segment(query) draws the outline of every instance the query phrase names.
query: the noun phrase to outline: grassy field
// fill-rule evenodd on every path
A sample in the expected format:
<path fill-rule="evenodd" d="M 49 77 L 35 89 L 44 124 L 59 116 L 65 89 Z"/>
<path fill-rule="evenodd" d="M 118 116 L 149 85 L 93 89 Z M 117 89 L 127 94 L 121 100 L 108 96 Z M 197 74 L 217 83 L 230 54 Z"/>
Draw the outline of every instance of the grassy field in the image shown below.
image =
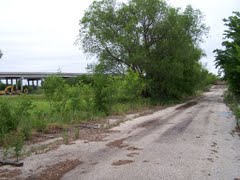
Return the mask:
<path fill-rule="evenodd" d="M 0 108 L 3 107 L 7 110 L 0 112 L 1 117 L 5 117 L 6 121 L 17 121 L 12 123 L 18 124 L 18 128 L 25 129 L 28 131 L 38 131 L 47 132 L 51 131 L 52 126 L 57 126 L 60 128 L 65 127 L 69 125 L 78 124 L 87 121 L 95 121 L 103 118 L 107 116 L 105 113 L 97 110 L 95 111 L 71 110 L 63 112 L 56 112 L 53 108 L 54 105 L 51 105 L 49 100 L 43 95 L 34 95 L 31 94 L 27 95 L 22 95 L 16 96 L 6 95 L 0 96 Z M 113 105 L 111 113 L 107 115 L 124 115 L 124 114 L 138 111 L 152 107 L 152 106 L 148 100 L 140 100 L 133 102 L 120 102 Z M 9 123 L 5 122 L 6 127 Z M 28 127 L 24 127 L 27 123 Z M 2 126 L 5 124 L 2 122 Z"/>
<path fill-rule="evenodd" d="M 15 105 L 20 101 L 25 98 L 29 99 L 32 103 L 37 109 L 41 109 L 46 110 L 50 108 L 50 104 L 49 103 L 44 95 L 33 95 L 29 94 L 31 95 L 4 95 L 0 96 L 0 101 L 3 100 L 4 100 L 14 105 Z"/>

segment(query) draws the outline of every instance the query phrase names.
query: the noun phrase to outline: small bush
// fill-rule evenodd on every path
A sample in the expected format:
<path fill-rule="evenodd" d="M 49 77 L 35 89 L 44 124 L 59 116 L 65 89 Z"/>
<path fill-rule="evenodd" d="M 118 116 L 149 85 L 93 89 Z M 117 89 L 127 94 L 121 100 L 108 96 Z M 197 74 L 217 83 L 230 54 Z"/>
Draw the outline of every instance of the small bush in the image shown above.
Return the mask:
<path fill-rule="evenodd" d="M 32 125 L 32 116 L 31 111 L 33 107 L 32 103 L 29 99 L 24 96 L 18 101 L 18 102 L 13 105 L 12 103 L 6 100 L 1 99 L 0 104 L 0 141 L 2 141 L 6 134 L 10 133 L 11 132 L 20 131 L 25 136 L 23 137 L 28 139 L 31 137 Z"/>
<path fill-rule="evenodd" d="M 8 102 L 3 100 L 1 100 L 0 103 L 0 136 L 0 140 L 1 142 L 5 134 L 10 133 L 8 132 L 13 131 L 17 129 L 19 123 L 19 119 L 17 115 L 14 111 L 14 106 Z"/>
<path fill-rule="evenodd" d="M 5 159 L 7 155 L 12 152 L 15 156 L 17 161 L 18 161 L 21 154 L 24 142 L 24 134 L 20 131 L 12 131 L 7 134 L 6 133 L 3 141 L 5 152 L 4 151 Z"/>
<path fill-rule="evenodd" d="M 43 110 L 35 109 L 33 112 L 34 116 L 32 120 L 31 119 L 32 123 L 32 128 L 36 129 L 39 132 L 44 132 L 46 130 L 48 122 L 49 114 L 49 113 Z"/>
<path fill-rule="evenodd" d="M 233 93 L 229 91 L 228 90 L 225 94 L 224 99 L 229 106 L 230 108 L 234 113 L 236 117 L 236 126 L 240 131 L 240 97 L 239 97 Z"/>

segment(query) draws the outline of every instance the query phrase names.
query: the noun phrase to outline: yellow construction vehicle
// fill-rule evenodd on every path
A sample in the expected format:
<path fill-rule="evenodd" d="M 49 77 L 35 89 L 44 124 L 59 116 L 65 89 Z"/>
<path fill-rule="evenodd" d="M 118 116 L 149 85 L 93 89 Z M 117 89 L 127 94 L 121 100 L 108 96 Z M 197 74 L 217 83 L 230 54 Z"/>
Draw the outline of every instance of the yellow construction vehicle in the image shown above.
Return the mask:
<path fill-rule="evenodd" d="M 5 91 L 0 91 L 0 95 L 5 95 L 6 94 Z"/>
<path fill-rule="evenodd" d="M 7 86 L 4 91 L 0 91 L 0 95 L 20 95 L 22 93 L 21 90 L 18 90 L 14 91 L 14 86 Z M 23 92 L 23 93 L 27 94 L 28 92 L 29 91 L 25 88 Z"/>
<path fill-rule="evenodd" d="M 14 86 L 7 86 L 4 91 L 0 91 L 0 95 L 2 95 L 13 94 L 14 92 Z"/>

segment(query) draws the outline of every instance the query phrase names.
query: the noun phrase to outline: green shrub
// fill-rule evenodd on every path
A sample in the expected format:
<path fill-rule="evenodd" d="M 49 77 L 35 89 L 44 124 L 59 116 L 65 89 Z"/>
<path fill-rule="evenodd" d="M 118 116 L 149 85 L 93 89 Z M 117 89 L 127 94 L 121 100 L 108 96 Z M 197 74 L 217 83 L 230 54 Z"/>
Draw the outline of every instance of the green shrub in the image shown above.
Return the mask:
<path fill-rule="evenodd" d="M 32 125 L 32 116 L 31 111 L 34 107 L 31 102 L 26 96 L 22 96 L 20 100 L 14 104 L 13 104 L 9 101 L 1 99 L 0 104 L 0 141 L 2 141 L 4 136 L 10 132 L 15 131 L 20 131 L 23 133 L 24 137 L 28 139 L 31 137 Z"/>
<path fill-rule="evenodd" d="M 51 76 L 45 79 L 44 83 L 43 84 L 43 89 L 46 96 L 49 100 L 53 100 L 57 98 L 55 94 L 57 93 L 55 92 L 58 92 L 57 95 L 62 95 L 59 93 L 63 93 L 65 89 L 64 90 L 65 80 L 63 78 L 57 75 L 52 75 L 54 76 Z"/>
<path fill-rule="evenodd" d="M 0 141 L 2 140 L 5 134 L 9 133 L 9 132 L 17 129 L 19 122 L 19 118 L 18 118 L 16 113 L 14 113 L 14 106 L 7 101 L 1 99 L 0 104 L 0 137 Z"/>
<path fill-rule="evenodd" d="M 73 86 L 67 86 L 65 95 L 67 100 L 66 103 L 65 110 L 63 111 L 70 111 L 68 110 L 77 111 L 92 111 L 94 107 L 94 95 L 93 88 L 89 85 L 81 83 L 80 84 Z"/>
<path fill-rule="evenodd" d="M 21 131 L 26 139 L 30 139 L 32 134 L 32 116 L 31 112 L 35 106 L 33 105 L 31 100 L 26 96 L 22 96 L 20 100 L 17 104 L 16 108 L 14 110 L 18 119 L 19 119 L 18 129 Z"/>
<path fill-rule="evenodd" d="M 36 129 L 39 132 L 44 132 L 46 130 L 48 122 L 48 118 L 50 117 L 50 113 L 45 112 L 42 110 L 35 110 L 34 113 L 35 116 L 34 117 L 31 121 L 32 121 L 32 128 Z"/>
<path fill-rule="evenodd" d="M 225 94 L 224 99 L 229 106 L 230 108 L 234 113 L 236 117 L 236 126 L 240 131 L 240 97 L 238 96 L 234 93 L 230 91 L 227 91 Z"/>
<path fill-rule="evenodd" d="M 128 71 L 128 73 L 124 76 L 121 78 L 115 78 L 114 81 L 115 85 L 114 89 L 118 90 L 118 96 L 117 100 L 118 102 L 122 100 L 126 101 L 135 101 L 139 99 L 141 97 L 142 93 L 146 88 L 146 84 L 143 80 L 139 75 L 139 74 L 132 71 Z"/>
<path fill-rule="evenodd" d="M 9 152 L 13 152 L 15 156 L 17 161 L 18 161 L 21 154 L 24 142 L 24 134 L 20 131 L 12 131 L 6 134 L 5 135 L 3 140 L 4 148 L 5 153 L 4 151 L 5 159 L 6 157 L 9 153 Z"/>
<path fill-rule="evenodd" d="M 110 86 L 111 83 L 112 85 L 112 79 L 107 75 L 99 73 L 95 73 L 94 76 L 94 84 L 93 82 L 94 96 L 95 108 L 100 111 L 104 112 L 107 114 L 109 113 L 109 109 L 112 103 L 112 98 L 111 98 L 113 94 L 113 87 Z"/>

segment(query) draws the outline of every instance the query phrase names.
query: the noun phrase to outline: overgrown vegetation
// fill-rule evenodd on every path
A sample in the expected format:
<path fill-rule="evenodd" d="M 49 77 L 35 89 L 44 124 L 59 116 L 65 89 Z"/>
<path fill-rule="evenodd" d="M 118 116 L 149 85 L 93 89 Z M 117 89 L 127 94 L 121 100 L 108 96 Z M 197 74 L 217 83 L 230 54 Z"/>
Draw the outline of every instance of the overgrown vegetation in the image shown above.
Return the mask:
<path fill-rule="evenodd" d="M 44 95 L 38 95 L 4 96 L 0 97 L 0 139 L 1 145 L 8 141 L 9 136 L 16 132 L 22 133 L 24 139 L 30 139 L 32 134 L 34 131 L 49 132 L 53 129 L 63 128 L 65 124 L 72 124 L 79 123 L 86 120 L 92 120 L 104 117 L 110 114 L 122 114 L 127 112 L 127 111 L 136 109 L 150 105 L 150 100 L 141 98 L 141 91 L 144 87 L 144 83 L 141 81 L 136 73 L 130 72 L 123 77 L 121 76 L 109 76 L 102 74 L 89 75 L 88 79 L 91 79 L 91 83 L 81 80 L 87 77 L 77 77 L 78 81 L 74 83 L 70 83 L 59 76 L 52 76 L 46 79 L 43 84 Z"/>
<path fill-rule="evenodd" d="M 238 129 L 240 130 L 240 106 L 239 108 L 240 97 L 235 95 L 229 91 L 228 90 L 225 94 L 225 101 L 229 106 L 230 108 L 234 113 L 236 117 L 236 124 Z"/>
<path fill-rule="evenodd" d="M 199 61 L 204 54 L 199 45 L 203 35 L 207 32 L 208 28 L 202 22 L 202 16 L 200 10 L 195 10 L 189 6 L 183 11 L 179 9 L 172 8 L 163 1 L 157 0 L 130 0 L 128 4 L 119 4 L 113 0 L 105 0 L 101 1 L 94 1 L 86 13 L 81 21 L 81 39 L 85 51 L 95 54 L 99 57 L 99 64 L 89 66 L 90 74 L 66 80 L 59 75 L 55 75 L 45 79 L 42 88 L 44 94 L 40 91 L 34 95 L 11 97 L 5 96 L 0 98 L 0 143 L 9 142 L 10 147 L 14 147 L 16 156 L 19 156 L 22 141 L 17 138 L 30 139 L 33 131 L 51 132 L 52 129 L 61 129 L 66 125 L 79 123 L 83 121 L 96 119 L 115 114 L 123 114 L 129 111 L 138 110 L 147 106 L 166 103 L 182 99 L 183 98 L 194 95 L 199 91 L 204 89 L 216 80 L 216 76 L 210 73 L 203 67 Z M 68 135 L 66 130 L 62 135 L 66 144 L 68 143 Z M 75 133 L 75 138 L 79 137 L 79 129 Z M 20 135 L 15 137 L 15 133 Z"/>
<path fill-rule="evenodd" d="M 225 24 L 228 28 L 229 29 L 225 30 L 224 36 L 224 40 L 222 44 L 224 47 L 224 49 L 217 49 L 213 52 L 217 53 L 215 63 L 216 61 L 216 67 L 219 67 L 224 76 L 224 78 L 228 84 L 228 91 L 227 100 L 233 109 L 235 113 L 237 118 L 239 118 L 240 114 L 240 106 L 239 108 L 240 100 L 240 12 L 233 12 L 233 16 L 231 16 L 227 19 L 224 19 Z M 239 126 L 239 119 L 237 122 L 238 128 Z"/>
<path fill-rule="evenodd" d="M 123 110 L 124 111 L 128 110 L 126 106 L 126 109 L 117 108 L 118 104 L 130 104 L 128 103 L 136 104 L 140 102 L 147 101 L 147 99 L 141 99 L 141 93 L 145 86 L 144 82 L 140 79 L 138 74 L 130 71 L 124 76 L 112 76 L 100 73 L 95 73 L 88 77 L 91 81 L 85 81 L 80 78 L 78 82 L 74 83 L 70 83 L 58 76 L 53 76 L 48 78 L 44 83 L 43 89 L 44 89 L 47 98 L 50 102 L 50 107 L 52 112 L 56 112 L 62 115 L 70 113 L 79 116 L 80 112 L 82 119 L 84 113 L 88 119 L 92 119 L 95 114 L 101 115 L 106 115 L 114 113 L 118 113 L 118 110 Z M 85 79 L 85 75 L 81 78 Z"/>

